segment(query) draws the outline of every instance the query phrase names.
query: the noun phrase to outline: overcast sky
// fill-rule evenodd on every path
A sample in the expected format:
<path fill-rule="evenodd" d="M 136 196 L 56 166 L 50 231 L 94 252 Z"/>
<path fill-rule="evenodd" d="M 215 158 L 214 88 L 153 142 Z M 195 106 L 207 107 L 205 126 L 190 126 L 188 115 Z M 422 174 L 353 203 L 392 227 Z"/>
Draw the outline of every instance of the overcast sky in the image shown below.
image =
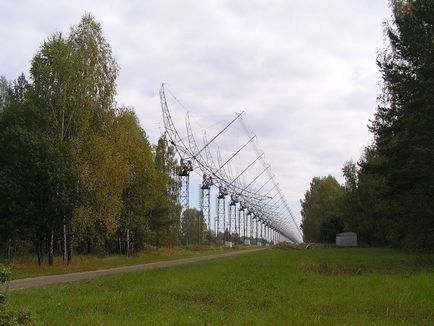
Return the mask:
<path fill-rule="evenodd" d="M 12 81 L 22 72 L 28 75 L 30 61 L 41 43 L 52 33 L 58 31 L 68 34 L 70 26 L 77 25 L 84 12 L 90 12 L 102 25 L 104 34 L 121 69 L 118 81 L 117 103 L 134 107 L 142 125 L 153 142 L 158 138 L 161 119 L 158 91 L 162 81 L 167 82 L 170 88 L 192 113 L 209 119 L 210 124 L 225 116 L 229 122 L 234 112 L 245 111 L 250 125 L 256 134 L 297 218 L 301 218 L 299 203 L 314 176 L 334 175 L 342 182 L 341 169 L 346 160 L 359 158 L 363 149 L 372 139 L 366 127 L 375 110 L 380 78 L 375 62 L 378 51 L 384 46 L 383 23 L 391 15 L 387 0 L 312 0 L 262 1 L 258 0 L 196 1 L 125 1 L 77 1 L 22 1 L 0 0 L 0 74 Z"/>

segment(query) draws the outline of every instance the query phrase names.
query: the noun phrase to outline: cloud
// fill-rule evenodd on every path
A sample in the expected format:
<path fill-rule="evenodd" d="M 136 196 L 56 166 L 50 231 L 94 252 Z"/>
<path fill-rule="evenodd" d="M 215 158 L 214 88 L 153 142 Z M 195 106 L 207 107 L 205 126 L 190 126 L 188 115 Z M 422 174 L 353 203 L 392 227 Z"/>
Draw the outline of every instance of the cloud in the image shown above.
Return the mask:
<path fill-rule="evenodd" d="M 332 174 L 342 180 L 340 170 L 345 161 L 352 158 L 357 160 L 363 148 L 372 139 L 366 127 L 375 109 L 380 77 L 375 62 L 377 50 L 383 46 L 382 22 L 390 15 L 387 1 L 354 0 L 350 1 L 318 1 L 308 0 L 286 1 L 238 0 L 214 1 L 54 1 L 35 0 L 14 2 L 4 0 L 0 4 L 0 42 L 3 46 L 0 55 L 0 74 L 12 79 L 22 72 L 28 73 L 30 60 L 44 39 L 57 30 L 67 34 L 71 25 L 76 25 L 83 13 L 90 12 L 101 22 L 105 36 L 112 46 L 114 55 L 121 68 L 118 84 L 118 104 L 134 106 L 142 125 L 152 141 L 156 140 L 162 128 L 158 92 L 161 82 L 166 81 L 173 92 L 191 112 L 191 119 L 196 131 L 220 121 L 229 121 L 235 112 L 245 111 L 250 125 L 256 133 L 295 214 L 299 217 L 300 201 L 314 176 Z M 179 108 L 179 112 L 172 112 L 183 129 L 185 108 Z"/>

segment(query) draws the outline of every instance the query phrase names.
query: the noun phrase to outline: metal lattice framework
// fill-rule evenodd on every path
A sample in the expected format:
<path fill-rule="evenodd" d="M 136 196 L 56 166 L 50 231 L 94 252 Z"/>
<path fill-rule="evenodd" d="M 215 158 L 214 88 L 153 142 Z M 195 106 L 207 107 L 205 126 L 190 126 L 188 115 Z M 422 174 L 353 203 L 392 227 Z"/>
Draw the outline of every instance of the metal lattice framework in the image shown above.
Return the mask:
<path fill-rule="evenodd" d="M 176 127 L 168 106 L 165 84 L 160 88 L 160 98 L 165 132 L 180 157 L 180 167 L 177 173 L 180 185 L 179 198 L 180 204 L 184 210 L 189 207 L 189 177 L 191 172 L 197 172 L 203 177 L 200 188 L 202 192 L 200 205 L 207 223 L 210 235 L 212 231 L 212 222 L 210 205 L 211 189 L 214 185 L 219 190 L 216 199 L 216 214 L 214 230 L 218 238 L 219 233 L 231 234 L 234 229 L 240 243 L 242 238 L 245 243 L 251 243 L 256 235 L 256 244 L 263 240 L 273 242 L 285 240 L 297 243 L 301 241 L 301 232 L 270 166 L 266 161 L 264 152 L 259 147 L 255 133 L 249 128 L 245 120 L 243 112 L 238 114 L 223 128 L 210 139 L 203 132 L 203 139 L 200 147 L 191 126 L 188 113 L 185 119 L 187 137 L 181 137 Z M 221 157 L 219 147 L 215 159 L 212 153 L 211 149 L 219 138 L 230 128 L 234 128 L 237 121 L 247 138 L 246 142 L 226 156 L 224 162 Z M 245 155 L 248 147 L 254 156 L 242 166 L 242 170 L 235 173 L 231 165 L 233 161 Z M 252 166 L 258 166 L 262 166 L 255 175 L 251 175 L 245 180 L 247 174 L 252 172 Z M 230 196 L 229 209 L 225 209 L 226 202 L 225 198 Z"/>
<path fill-rule="evenodd" d="M 211 205 L 210 201 L 211 191 L 211 186 L 213 185 L 212 178 L 204 174 L 203 176 L 202 183 L 200 187 L 201 190 L 200 195 L 201 193 L 200 204 L 200 208 L 203 214 L 205 221 L 207 221 L 208 229 L 208 237 L 211 237 Z"/>

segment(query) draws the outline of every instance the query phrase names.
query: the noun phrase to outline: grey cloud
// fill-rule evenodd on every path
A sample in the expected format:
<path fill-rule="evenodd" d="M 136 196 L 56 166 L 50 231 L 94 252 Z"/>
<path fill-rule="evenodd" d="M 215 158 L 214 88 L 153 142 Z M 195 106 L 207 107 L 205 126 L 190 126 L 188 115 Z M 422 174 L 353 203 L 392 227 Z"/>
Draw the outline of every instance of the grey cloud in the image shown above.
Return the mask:
<path fill-rule="evenodd" d="M 161 82 L 166 81 L 173 92 L 191 112 L 191 121 L 196 132 L 213 125 L 208 131 L 208 137 L 218 130 L 219 122 L 229 121 L 235 112 L 246 111 L 247 120 L 255 132 L 296 215 L 300 208 L 299 201 L 303 196 L 313 176 L 332 174 L 342 179 L 340 171 L 343 163 L 350 158 L 357 159 L 371 138 L 366 126 L 375 108 L 379 77 L 375 63 L 377 49 L 382 47 L 382 21 L 389 16 L 388 1 L 353 0 L 349 1 L 331 0 L 326 2 L 313 0 L 283 1 L 244 0 L 208 1 L 92 1 L 51 1 L 0 2 L 0 44 L 6 44 L 0 53 L 0 73 L 11 79 L 28 70 L 31 58 L 43 40 L 56 31 L 67 33 L 70 26 L 77 24 L 83 12 L 91 12 L 100 23 L 121 68 L 118 84 L 117 102 L 121 105 L 130 105 L 135 108 L 142 125 L 152 141 L 156 140 L 162 127 L 158 91 Z M 174 115 L 181 131 L 184 129 L 184 116 L 186 109 L 173 104 Z"/>

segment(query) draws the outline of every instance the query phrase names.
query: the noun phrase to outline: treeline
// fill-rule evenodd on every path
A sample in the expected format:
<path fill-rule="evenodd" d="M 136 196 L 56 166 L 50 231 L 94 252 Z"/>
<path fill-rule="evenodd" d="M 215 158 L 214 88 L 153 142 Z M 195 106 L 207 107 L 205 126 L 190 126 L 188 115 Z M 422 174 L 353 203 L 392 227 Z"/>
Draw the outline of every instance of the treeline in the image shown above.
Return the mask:
<path fill-rule="evenodd" d="M 119 68 L 113 57 L 110 46 L 103 36 L 100 24 L 89 15 L 84 15 L 77 27 L 72 27 L 68 36 L 56 32 L 44 42 L 31 61 L 30 82 L 23 74 L 12 83 L 1 77 L 0 87 L 0 254 L 10 259 L 16 254 L 35 253 L 40 264 L 46 255 L 52 265 L 54 254 L 62 255 L 65 262 L 70 263 L 74 252 L 82 253 L 95 252 L 119 253 L 128 255 L 148 245 L 177 245 L 180 241 L 180 208 L 177 204 L 176 180 L 173 176 L 177 165 L 173 149 L 163 136 L 155 146 L 150 143 L 132 108 L 117 107 L 114 99 Z"/>
<path fill-rule="evenodd" d="M 434 251 L 434 2 L 430 0 L 391 0 L 393 19 L 385 30 L 389 43 L 385 50 L 377 57 L 377 63 L 383 78 L 382 92 L 379 98 L 381 102 L 369 127 L 374 136 L 373 144 L 365 149 L 364 153 L 357 163 L 349 162 L 342 168 L 346 184 L 342 186 L 332 177 L 314 178 L 302 202 L 302 225 L 305 241 L 316 241 L 333 242 L 335 233 L 346 230 L 357 232 L 360 242 L 372 245 L 391 245 L 397 247 L 429 251 Z"/>

